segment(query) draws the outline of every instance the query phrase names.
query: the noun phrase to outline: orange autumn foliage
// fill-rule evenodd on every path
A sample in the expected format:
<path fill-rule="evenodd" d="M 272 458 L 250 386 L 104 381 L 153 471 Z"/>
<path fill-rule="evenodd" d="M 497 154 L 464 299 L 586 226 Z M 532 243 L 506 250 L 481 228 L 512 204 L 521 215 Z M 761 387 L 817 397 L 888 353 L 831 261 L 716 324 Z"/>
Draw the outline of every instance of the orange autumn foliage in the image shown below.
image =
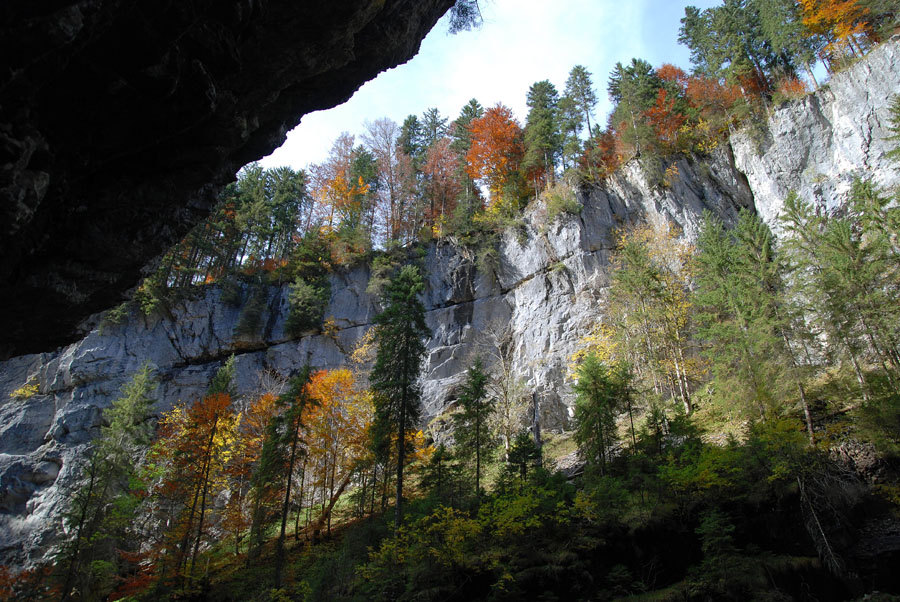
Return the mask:
<path fill-rule="evenodd" d="M 732 119 L 730 114 L 735 104 L 743 98 L 740 86 L 726 83 L 724 84 L 713 78 L 702 76 L 695 76 L 688 79 L 686 94 L 689 103 L 699 111 L 700 116 L 707 120 L 721 124 L 723 130 Z"/>
<path fill-rule="evenodd" d="M 848 48 L 852 49 L 854 45 L 854 38 L 866 32 L 866 25 L 864 18 L 868 12 L 868 8 L 860 6 L 857 0 L 800 0 L 803 25 L 813 34 L 823 35 L 830 40 L 826 50 L 833 51 L 843 51 Z"/>
<path fill-rule="evenodd" d="M 673 149 L 677 141 L 678 131 L 687 120 L 685 115 L 674 111 L 675 98 L 668 98 L 667 90 L 660 88 L 658 92 L 656 104 L 645 112 L 645 118 L 654 131 L 657 139 L 663 147 L 669 150 Z"/>
<path fill-rule="evenodd" d="M 512 173 L 516 172 L 524 154 L 523 131 L 510 109 L 501 103 L 487 110 L 482 118 L 473 120 L 470 125 L 471 139 L 471 146 L 466 156 L 466 171 L 474 179 L 479 180 L 488 186 L 492 201 L 496 202 Z"/>
<path fill-rule="evenodd" d="M 663 81 L 677 84 L 685 92 L 690 78 L 684 70 L 674 65 L 667 63 L 665 63 L 656 70 L 658 77 Z"/>
<path fill-rule="evenodd" d="M 592 144 L 587 147 L 580 160 L 580 165 L 587 173 L 592 174 L 596 171 L 598 177 L 604 177 L 615 171 L 620 164 L 619 143 L 618 136 L 608 128 L 592 139 Z"/>
<path fill-rule="evenodd" d="M 222 530 L 234 537 L 236 553 L 240 551 L 240 543 L 245 533 L 250 527 L 252 517 L 248 498 L 253 472 L 259 462 L 268 424 L 277 411 L 277 396 L 272 393 L 266 393 L 254 400 L 240 415 L 240 427 L 235 437 L 228 462 L 224 470 L 230 484 L 231 494 L 223 511 L 222 522 Z"/>
<path fill-rule="evenodd" d="M 205 512 L 211 509 L 211 503 L 226 485 L 224 467 L 228 459 L 239 420 L 231 406 L 231 397 L 226 392 L 205 396 L 188 407 L 179 405 L 163 415 L 160 421 L 160 434 L 150 453 L 150 461 L 162 469 L 163 475 L 153 492 L 159 503 L 168 508 L 181 508 L 175 514 L 169 529 L 163 536 L 167 548 L 179 548 L 173 574 L 181 574 L 186 567 L 190 548 L 196 549 L 199 542 L 211 522 Z"/>
<path fill-rule="evenodd" d="M 425 216 L 426 222 L 439 236 L 441 233 L 440 224 L 443 218 L 452 214 L 462 187 L 458 174 L 460 163 L 458 156 L 451 148 L 451 142 L 449 138 L 443 138 L 432 145 L 428 150 L 423 170 L 427 179 L 426 186 L 426 192 L 429 202 Z"/>

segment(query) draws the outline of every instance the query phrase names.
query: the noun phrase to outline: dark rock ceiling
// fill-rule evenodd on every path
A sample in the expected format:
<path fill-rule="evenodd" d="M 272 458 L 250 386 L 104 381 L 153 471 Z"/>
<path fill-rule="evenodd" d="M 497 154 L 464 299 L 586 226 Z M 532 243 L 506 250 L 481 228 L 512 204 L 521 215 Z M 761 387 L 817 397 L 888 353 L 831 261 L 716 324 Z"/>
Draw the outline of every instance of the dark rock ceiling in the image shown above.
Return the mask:
<path fill-rule="evenodd" d="M 220 186 L 232 179 L 236 169 L 275 150 L 304 114 L 343 103 L 365 81 L 415 55 L 422 39 L 454 0 L 6 0 L 0 8 L 0 357 L 50 350 L 78 338 L 80 323 L 91 314 L 117 304 L 159 255 L 209 212 Z"/>

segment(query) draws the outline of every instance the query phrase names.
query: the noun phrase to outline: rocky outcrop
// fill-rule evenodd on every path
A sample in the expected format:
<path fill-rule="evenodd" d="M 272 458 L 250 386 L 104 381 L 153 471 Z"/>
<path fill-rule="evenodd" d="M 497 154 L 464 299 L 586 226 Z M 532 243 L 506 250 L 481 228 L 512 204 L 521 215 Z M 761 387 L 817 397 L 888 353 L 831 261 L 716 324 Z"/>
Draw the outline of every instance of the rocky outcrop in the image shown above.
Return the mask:
<path fill-rule="evenodd" d="M 427 321 L 432 333 L 423 367 L 422 384 L 427 417 L 436 416 L 455 400 L 456 391 L 475 353 L 488 356 L 498 329 L 509 334 L 508 358 L 518 379 L 533 396 L 543 428 L 558 429 L 569 425 L 572 396 L 566 377 L 568 359 L 580 339 L 600 317 L 617 227 L 637 222 L 668 223 L 678 226 L 690 240 L 695 238 L 705 209 L 731 222 L 741 207 L 753 208 L 770 217 L 777 211 L 783 192 L 764 183 L 779 181 L 787 188 L 801 188 L 802 181 L 792 184 L 788 173 L 820 172 L 820 166 L 795 158 L 798 147 L 778 134 L 759 157 L 743 133 L 704 159 L 680 159 L 665 181 L 644 175 L 656 171 L 633 160 L 602 186 L 578 193 L 583 211 L 550 221 L 542 204 L 528 208 L 523 227 L 505 233 L 497 248 L 495 261 L 477 261 L 477 251 L 443 243 L 429 247 L 425 256 Z M 52 539 L 64 491 L 77 473 L 77 457 L 99 428 L 101 413 L 140 364 L 149 360 L 159 378 L 157 411 L 202 395 L 213 373 L 230 354 L 235 354 L 239 395 L 252 395 L 258 388 L 258 373 L 271 369 L 286 375 L 306 363 L 323 368 L 340 366 L 370 324 L 378 308 L 366 291 L 369 270 L 364 267 L 332 275 L 331 297 L 326 315 L 334 319 L 336 330 L 292 340 L 283 331 L 287 307 L 286 290 L 274 287 L 269 290 L 263 331 L 253 339 L 234 336 L 241 309 L 222 302 L 222 291 L 212 287 L 172 308 L 170 316 L 136 317 L 124 325 L 95 328 L 81 341 L 56 352 L 24 356 L 0 363 L 0 528 L 1 556 L 18 565 L 43 553 Z M 849 179 L 852 174 L 869 175 L 888 185 L 896 179 L 870 167 L 884 164 L 884 126 L 888 96 L 869 95 L 851 114 L 876 116 L 869 138 L 856 138 L 863 167 L 849 162 L 825 162 L 830 178 Z M 826 148 L 838 135 L 846 150 L 853 146 L 831 126 L 803 133 L 806 148 Z M 892 58 L 879 71 L 881 79 L 868 84 L 880 90 L 896 89 L 900 76 L 900 63 Z M 865 61 L 834 79 L 822 96 L 840 96 L 843 85 L 856 86 Z M 775 110 L 768 127 L 786 133 L 792 105 Z M 24 400 L 9 395 L 28 383 L 37 385 L 37 393 Z M 898 43 L 872 52 L 875 61 L 895 56 Z M 797 167 L 783 176 L 760 161 Z M 843 119 L 836 108 L 831 108 L 832 123 Z M 824 99 L 799 101 L 827 106 Z M 817 160 L 815 154 L 805 153 L 806 160 Z"/>
<path fill-rule="evenodd" d="M 339 2 L 304 0 L 71 0 L 50 2 L 11 0 L 0 6 L 0 308 L 0 358 L 54 348 L 77 339 L 78 325 L 87 315 L 117 305 L 125 291 L 138 283 L 144 268 L 210 211 L 218 190 L 241 166 L 273 151 L 304 114 L 343 103 L 363 82 L 415 55 L 421 40 L 454 0 L 394 0 Z"/>
<path fill-rule="evenodd" d="M 885 190 L 900 183 L 900 171 L 885 155 L 896 142 L 888 140 L 889 100 L 900 91 L 900 35 L 870 52 L 864 59 L 836 75 L 816 93 L 776 108 L 764 128 L 747 128 L 731 139 L 737 168 L 746 175 L 757 199 L 757 209 L 767 222 L 774 223 L 789 192 L 795 191 L 802 197 L 830 209 L 837 207 L 845 197 L 856 177 L 870 178 Z"/>

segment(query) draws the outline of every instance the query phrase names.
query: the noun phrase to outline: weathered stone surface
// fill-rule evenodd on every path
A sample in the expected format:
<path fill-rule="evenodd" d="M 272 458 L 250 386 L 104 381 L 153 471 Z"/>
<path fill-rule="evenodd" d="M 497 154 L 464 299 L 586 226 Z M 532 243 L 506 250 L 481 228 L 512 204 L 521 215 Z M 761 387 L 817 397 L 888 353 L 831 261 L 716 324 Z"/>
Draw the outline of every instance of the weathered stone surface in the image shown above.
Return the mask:
<path fill-rule="evenodd" d="M 7 0 L 0 8 L 0 308 L 0 358 L 50 349 L 77 340 L 78 324 L 89 315 L 116 305 L 127 290 L 138 283 L 143 269 L 209 212 L 218 190 L 241 166 L 274 151 L 304 114 L 343 103 L 366 80 L 413 57 L 425 35 L 454 0 L 399 0 L 336 2 L 309 0 Z"/>
<path fill-rule="evenodd" d="M 688 239 L 694 239 L 705 208 L 731 222 L 741 207 L 755 208 L 771 219 L 780 204 L 783 191 L 770 183 L 799 188 L 787 175 L 773 172 L 763 160 L 779 165 L 798 164 L 789 172 L 799 176 L 821 168 L 793 157 L 801 147 L 785 138 L 788 106 L 775 112 L 769 124 L 781 132 L 762 157 L 756 157 L 741 135 L 702 160 L 681 159 L 668 183 L 648 181 L 639 162 L 628 163 L 601 188 L 578 192 L 583 208 L 579 216 L 565 215 L 549 224 L 541 204 L 527 208 L 524 227 L 503 235 L 495 267 L 485 272 L 476 269 L 475 252 L 445 243 L 430 246 L 423 261 L 427 273 L 426 318 L 433 335 L 428 344 L 422 380 L 426 417 L 435 416 L 451 404 L 475 353 L 485 354 L 493 327 L 509 328 L 513 369 L 538 404 L 543 429 L 560 429 L 570 425 L 572 394 L 566 377 L 568 360 L 580 338 L 600 319 L 617 227 L 644 221 L 677 225 Z M 221 302 L 221 292 L 212 286 L 196 298 L 179 302 L 170 317 L 135 317 L 126 324 L 93 330 L 84 339 L 56 352 L 23 356 L 0 362 L 0 542 L 0 563 L 21 564 L 44 554 L 52 538 L 65 490 L 77 473 L 77 459 L 99 426 L 102 411 L 144 361 L 150 362 L 159 377 L 157 412 L 202 395 L 212 375 L 230 354 L 236 354 L 238 394 L 251 395 L 257 390 L 259 372 L 272 369 L 286 376 L 308 362 L 323 369 L 339 366 L 371 324 L 378 307 L 366 291 L 369 275 L 365 267 L 332 275 L 331 297 L 326 315 L 334 319 L 338 331 L 331 336 L 315 334 L 290 341 L 283 329 L 287 309 L 286 289 L 270 289 L 264 330 L 258 337 L 238 339 L 233 335 L 241 310 Z M 852 174 L 870 175 L 887 184 L 895 181 L 883 174 L 883 143 L 873 141 L 882 130 L 873 130 L 872 155 L 861 154 L 862 169 L 849 162 L 827 162 L 829 177 L 846 180 Z M 842 98 L 842 86 L 858 87 L 860 80 L 881 91 L 896 89 L 900 76 L 898 64 L 878 70 L 881 79 L 861 79 L 865 61 L 834 80 L 826 94 Z M 832 109 L 831 121 L 839 121 L 846 110 L 855 115 L 882 114 L 885 97 L 870 95 Z M 835 129 L 822 127 L 803 133 L 806 148 L 827 147 Z M 10 393 L 30 381 L 39 385 L 38 394 L 24 401 L 11 398 Z M 896 54 L 898 44 L 872 52 L 876 61 Z"/>
<path fill-rule="evenodd" d="M 783 200 L 792 189 L 801 197 L 832 209 L 844 201 L 855 177 L 868 177 L 884 188 L 896 186 L 900 181 L 900 173 L 885 155 L 894 142 L 888 140 L 888 106 L 893 96 L 900 92 L 898 77 L 900 70 L 900 35 L 873 50 L 866 58 L 834 76 L 819 92 L 775 109 L 763 130 L 746 129 L 732 138 L 736 166 L 747 177 L 757 199 L 757 209 L 767 222 L 774 223 L 783 206 Z"/>

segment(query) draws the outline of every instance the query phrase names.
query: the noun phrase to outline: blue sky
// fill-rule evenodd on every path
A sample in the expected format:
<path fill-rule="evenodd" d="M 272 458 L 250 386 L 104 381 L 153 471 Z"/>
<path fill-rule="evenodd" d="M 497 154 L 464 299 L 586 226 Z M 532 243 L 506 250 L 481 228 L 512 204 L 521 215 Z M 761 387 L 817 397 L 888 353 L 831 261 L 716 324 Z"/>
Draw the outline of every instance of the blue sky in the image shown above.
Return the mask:
<path fill-rule="evenodd" d="M 267 167 L 286 165 L 298 169 L 323 160 L 337 136 L 345 130 L 358 136 L 364 129 L 363 123 L 387 116 L 400 124 L 408 114 L 420 115 L 428 107 L 437 107 L 443 115 L 453 119 L 473 96 L 486 108 L 500 102 L 511 107 L 523 125 L 527 112 L 525 101 L 528 88 L 536 81 L 548 79 L 562 92 L 570 68 L 581 63 L 591 72 L 601 101 L 596 111 L 597 121 L 603 124 L 610 107 L 606 94 L 606 78 L 617 61 L 628 62 L 634 57 L 644 58 L 656 66 L 666 62 L 689 68 L 689 51 L 677 43 L 679 21 L 687 4 L 703 8 L 721 4 L 719 0 L 481 0 L 485 25 L 476 31 L 449 36 L 443 19 L 424 40 L 417 56 L 405 64 L 383 73 L 361 87 L 348 102 L 329 110 L 307 114 L 282 147 L 260 162 Z"/>

